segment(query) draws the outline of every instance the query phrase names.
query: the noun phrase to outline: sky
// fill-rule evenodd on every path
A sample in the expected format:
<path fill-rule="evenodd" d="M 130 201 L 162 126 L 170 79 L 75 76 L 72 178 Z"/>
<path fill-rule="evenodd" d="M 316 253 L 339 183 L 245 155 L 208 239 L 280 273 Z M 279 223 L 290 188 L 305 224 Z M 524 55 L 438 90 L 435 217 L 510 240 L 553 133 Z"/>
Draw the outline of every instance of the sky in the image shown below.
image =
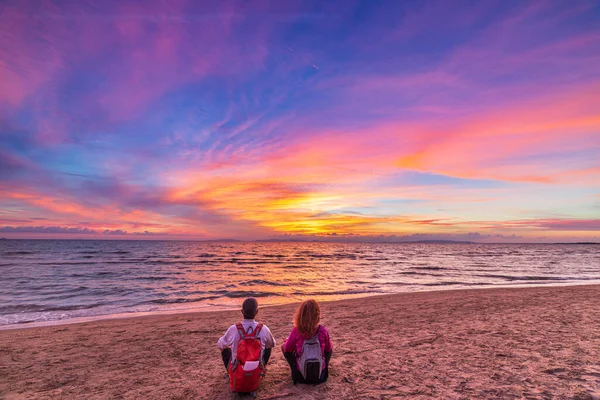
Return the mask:
<path fill-rule="evenodd" d="M 297 239 L 345 241 L 464 240 L 486 242 L 600 241 L 600 1 L 271 1 L 6 1 L 0 3 L 0 238 L 213 239 Z"/>

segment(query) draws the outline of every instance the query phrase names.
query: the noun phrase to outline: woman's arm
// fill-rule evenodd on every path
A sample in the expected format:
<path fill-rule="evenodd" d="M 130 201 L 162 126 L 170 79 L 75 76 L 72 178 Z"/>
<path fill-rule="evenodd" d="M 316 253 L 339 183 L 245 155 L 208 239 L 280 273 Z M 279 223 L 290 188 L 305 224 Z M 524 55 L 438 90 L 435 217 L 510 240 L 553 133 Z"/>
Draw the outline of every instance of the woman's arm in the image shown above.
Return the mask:
<path fill-rule="evenodd" d="M 298 340 L 298 335 L 296 329 L 297 328 L 293 328 L 290 334 L 287 339 L 283 343 L 281 348 L 283 353 L 294 353 L 296 349 L 296 345 Z"/>
<path fill-rule="evenodd" d="M 298 339 L 294 328 L 288 337 L 284 342 L 281 347 L 284 357 L 292 369 L 294 367 L 296 362 L 295 357 L 296 343 Z"/>
<path fill-rule="evenodd" d="M 331 353 L 332 351 L 332 344 L 329 333 L 327 329 L 325 329 L 325 340 L 324 353 Z"/>

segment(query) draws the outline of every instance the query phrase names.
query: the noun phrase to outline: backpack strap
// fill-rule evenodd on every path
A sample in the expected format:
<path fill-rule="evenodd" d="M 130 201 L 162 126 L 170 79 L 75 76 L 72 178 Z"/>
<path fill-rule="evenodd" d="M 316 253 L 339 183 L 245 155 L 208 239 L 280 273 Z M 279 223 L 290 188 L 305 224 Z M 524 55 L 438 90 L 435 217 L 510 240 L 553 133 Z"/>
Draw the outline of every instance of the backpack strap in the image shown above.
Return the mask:
<path fill-rule="evenodd" d="M 318 340 L 318 334 L 321 327 L 322 326 L 318 325 L 317 330 L 316 330 L 314 335 L 306 339 L 311 339 L 315 337 L 317 337 Z"/>
<path fill-rule="evenodd" d="M 262 329 L 263 325 L 262 323 L 257 325 L 255 329 L 250 333 L 249 332 L 251 328 L 249 326 L 248 332 L 246 332 L 242 324 L 237 322 L 236 327 L 237 329 L 241 339 L 245 339 L 256 338 Z"/>
<path fill-rule="evenodd" d="M 237 322 L 236 327 L 241 340 L 243 340 L 245 336 L 245 332 L 242 324 Z M 237 354 L 236 353 L 231 361 L 231 371 L 234 372 L 238 366 L 239 362 Z"/>
<path fill-rule="evenodd" d="M 259 360 L 259 365 L 261 370 L 260 374 L 263 378 L 264 377 L 266 369 L 263 358 L 264 351 L 261 347 L 261 350 Z M 258 336 L 261 331 L 263 327 L 263 323 L 259 323 L 254 330 L 254 331 L 251 337 L 255 339 L 255 340 L 259 340 Z"/>
<path fill-rule="evenodd" d="M 256 338 L 262 329 L 263 328 L 263 324 L 261 323 L 259 323 L 256 327 L 253 333 L 253 337 Z"/>
<path fill-rule="evenodd" d="M 249 329 L 243 333 L 242 339 L 256 339 L 258 334 L 262 328 L 263 324 L 259 324 L 253 329 L 251 326 L 247 328 Z"/>
<path fill-rule="evenodd" d="M 236 327 L 241 339 L 244 339 L 246 334 L 242 324 L 237 322 Z"/>

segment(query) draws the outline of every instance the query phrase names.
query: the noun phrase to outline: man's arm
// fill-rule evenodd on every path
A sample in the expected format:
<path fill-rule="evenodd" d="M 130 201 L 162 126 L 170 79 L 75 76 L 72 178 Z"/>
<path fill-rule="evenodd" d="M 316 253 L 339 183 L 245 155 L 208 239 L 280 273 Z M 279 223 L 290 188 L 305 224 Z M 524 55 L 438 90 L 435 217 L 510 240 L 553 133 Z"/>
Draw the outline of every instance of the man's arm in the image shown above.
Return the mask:
<path fill-rule="evenodd" d="M 237 335 L 237 330 L 234 324 L 228 328 L 228 329 L 225 333 L 221 338 L 220 337 L 217 344 L 220 351 L 224 350 L 226 348 L 230 348 L 233 344 L 235 336 L 236 333 Z"/>
<path fill-rule="evenodd" d="M 267 326 L 263 325 L 263 328 L 261 332 L 263 333 L 265 348 L 269 349 L 275 347 L 276 343 L 276 341 L 271 332 Z"/>

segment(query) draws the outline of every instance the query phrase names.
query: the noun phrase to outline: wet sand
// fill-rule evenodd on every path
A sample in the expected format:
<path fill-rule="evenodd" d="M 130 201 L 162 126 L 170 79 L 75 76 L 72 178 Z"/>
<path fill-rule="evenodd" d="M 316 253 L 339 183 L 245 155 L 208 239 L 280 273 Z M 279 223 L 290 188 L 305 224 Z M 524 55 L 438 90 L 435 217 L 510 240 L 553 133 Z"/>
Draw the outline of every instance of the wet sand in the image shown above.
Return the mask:
<path fill-rule="evenodd" d="M 291 321 L 296 304 L 260 309 L 259 319 L 270 327 L 278 342 L 259 393 L 259 399 L 365 399 L 424 398 L 466 399 L 475 398 L 513 399 L 529 398 L 568 399 L 600 399 L 600 286 L 585 286 L 468 290 L 401 294 L 322 303 L 323 322 L 330 331 L 334 347 L 329 382 L 319 386 L 292 385 L 288 367 L 278 348 L 292 327 Z M 215 343 L 229 325 L 239 320 L 239 311 L 150 316 L 47 327 L 0 331 L 0 399 L 74 399 L 230 399 L 227 378 Z"/>

